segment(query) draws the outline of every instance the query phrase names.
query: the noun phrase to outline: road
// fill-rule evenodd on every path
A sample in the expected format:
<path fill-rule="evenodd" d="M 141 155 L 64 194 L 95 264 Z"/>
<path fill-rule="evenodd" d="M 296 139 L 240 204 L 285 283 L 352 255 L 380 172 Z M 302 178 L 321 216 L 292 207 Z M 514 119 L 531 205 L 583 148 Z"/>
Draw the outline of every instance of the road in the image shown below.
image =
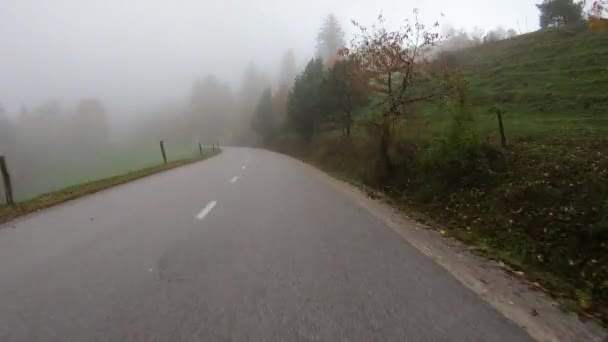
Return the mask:
<path fill-rule="evenodd" d="M 149 177 L 54 207 L 0 226 L 0 341 L 265 341 L 288 340 L 334 341 L 529 341 L 528 334 L 502 316 L 370 214 L 326 183 L 300 162 L 275 153 L 252 149 L 228 148 L 217 157 Z"/>

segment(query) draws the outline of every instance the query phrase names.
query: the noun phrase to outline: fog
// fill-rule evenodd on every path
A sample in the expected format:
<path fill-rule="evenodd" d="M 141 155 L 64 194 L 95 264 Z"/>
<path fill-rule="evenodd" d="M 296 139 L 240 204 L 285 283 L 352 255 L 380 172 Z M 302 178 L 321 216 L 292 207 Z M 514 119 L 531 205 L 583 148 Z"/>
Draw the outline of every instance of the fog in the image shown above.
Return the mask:
<path fill-rule="evenodd" d="M 251 110 L 265 87 L 277 88 L 294 76 L 315 53 L 315 39 L 324 17 L 332 12 L 339 20 L 348 40 L 354 31 L 350 19 L 369 24 L 380 12 L 394 25 L 410 15 L 413 8 L 419 8 L 425 20 L 439 20 L 445 28 L 488 31 L 500 26 L 521 33 L 538 29 L 537 10 L 531 0 L 394 1 L 332 0 L 285 1 L 273 0 L 230 0 L 213 2 L 198 0 L 2 0 L 0 6 L 0 153 L 8 156 L 20 196 L 25 197 L 74 183 L 157 162 L 157 155 L 139 163 L 126 163 L 119 167 L 99 167 L 102 152 L 107 160 L 117 160 L 112 151 L 124 151 L 138 145 L 156 151 L 158 139 L 174 141 L 180 148 L 198 140 L 208 144 L 219 139 L 226 143 L 241 144 L 251 142 L 247 112 Z M 294 66 L 285 66 L 284 56 L 291 49 Z M 192 112 L 213 113 L 194 117 Z M 53 180 L 54 172 L 62 175 Z M 77 176 L 66 177 L 71 171 Z"/>
<path fill-rule="evenodd" d="M 382 11 L 390 20 L 402 20 L 416 6 L 426 17 L 439 18 L 443 12 L 443 22 L 468 29 L 478 26 L 488 29 L 500 25 L 522 31 L 537 29 L 537 13 L 532 0 L 503 1 L 496 0 L 432 1 L 411 1 L 311 0 L 307 1 L 241 0 L 216 1 L 184 0 L 171 1 L 165 0 L 5 0 L 0 3 L 0 42 L 3 50 L 0 56 L 0 100 L 11 113 L 22 105 L 37 103 L 50 99 L 68 103 L 84 97 L 97 97 L 122 116 L 135 109 L 148 108 L 160 103 L 175 101 L 186 95 L 196 78 L 211 73 L 235 86 L 249 61 L 255 61 L 260 68 L 272 74 L 283 52 L 289 48 L 294 49 L 299 64 L 303 64 L 313 53 L 315 36 L 323 17 L 333 12 L 342 23 L 345 31 L 351 32 L 350 18 L 367 23 Z"/>

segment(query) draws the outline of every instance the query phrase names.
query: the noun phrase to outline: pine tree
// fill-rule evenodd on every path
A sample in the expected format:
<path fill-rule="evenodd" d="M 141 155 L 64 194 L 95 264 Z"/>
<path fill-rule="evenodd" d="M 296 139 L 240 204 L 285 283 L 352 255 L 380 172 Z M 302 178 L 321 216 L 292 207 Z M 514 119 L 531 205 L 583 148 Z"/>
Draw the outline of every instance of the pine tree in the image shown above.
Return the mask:
<path fill-rule="evenodd" d="M 274 119 L 275 115 L 273 111 L 272 96 L 270 89 L 266 89 L 262 94 L 258 102 L 254 116 L 252 120 L 252 127 L 262 138 L 264 143 L 267 144 L 271 143 L 274 137 L 275 131 L 275 124 Z"/>
<path fill-rule="evenodd" d="M 333 65 L 337 56 L 337 53 L 340 49 L 344 48 L 346 44 L 344 38 L 345 35 L 338 20 L 333 14 L 329 14 L 325 19 L 317 36 L 317 47 L 316 57 L 322 59 L 326 65 Z"/>
<path fill-rule="evenodd" d="M 287 114 L 288 125 L 291 130 L 300 135 L 307 141 L 310 141 L 320 121 L 322 112 L 321 105 L 320 87 L 323 80 L 323 71 L 324 67 L 321 59 L 313 59 L 308 64 L 303 72 L 297 77 L 292 91 L 288 99 Z"/>

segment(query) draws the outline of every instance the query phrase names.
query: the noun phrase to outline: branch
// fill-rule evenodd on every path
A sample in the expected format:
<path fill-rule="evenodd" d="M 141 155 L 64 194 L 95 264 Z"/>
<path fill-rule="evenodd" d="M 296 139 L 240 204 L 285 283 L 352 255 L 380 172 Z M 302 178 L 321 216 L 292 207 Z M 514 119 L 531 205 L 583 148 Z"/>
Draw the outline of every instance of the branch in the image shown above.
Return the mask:
<path fill-rule="evenodd" d="M 402 102 L 402 104 L 407 104 L 422 101 L 426 100 L 439 96 L 443 95 L 443 93 L 442 92 L 438 92 L 436 93 L 432 93 L 428 95 L 418 97 L 409 99 Z"/>

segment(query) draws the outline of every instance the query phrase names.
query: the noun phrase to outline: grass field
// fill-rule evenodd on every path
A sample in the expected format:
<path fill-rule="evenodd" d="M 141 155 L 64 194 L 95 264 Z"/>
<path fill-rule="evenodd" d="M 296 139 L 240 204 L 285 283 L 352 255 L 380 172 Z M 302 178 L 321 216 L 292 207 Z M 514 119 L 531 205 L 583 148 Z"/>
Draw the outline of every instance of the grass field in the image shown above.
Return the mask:
<path fill-rule="evenodd" d="M 194 157 L 190 153 L 182 158 L 176 156 L 174 160 L 170 161 L 166 164 L 158 164 L 142 168 L 105 178 L 100 178 L 96 180 L 69 186 L 56 191 L 45 193 L 26 200 L 20 201 L 13 207 L 4 205 L 0 205 L 0 223 L 9 221 L 19 216 L 62 203 L 69 200 L 93 193 L 147 176 L 191 163 L 209 158 L 220 152 L 219 150 L 212 151 L 207 148 L 202 157 L 198 153 Z"/>
<path fill-rule="evenodd" d="M 122 174 L 158 165 L 163 161 L 158 143 L 151 142 L 150 144 L 133 144 L 126 146 L 122 144 L 108 144 L 100 148 L 89 148 L 86 153 L 79 151 L 78 147 L 67 147 L 74 152 L 67 151 L 51 150 L 44 156 L 33 159 L 24 159 L 11 163 L 12 159 L 9 154 L 8 158 L 9 170 L 12 174 L 14 191 L 16 200 L 25 200 L 50 192 L 74 185 Z M 166 141 L 165 146 L 168 162 L 194 158 L 199 156 L 198 145 L 179 142 Z"/>

